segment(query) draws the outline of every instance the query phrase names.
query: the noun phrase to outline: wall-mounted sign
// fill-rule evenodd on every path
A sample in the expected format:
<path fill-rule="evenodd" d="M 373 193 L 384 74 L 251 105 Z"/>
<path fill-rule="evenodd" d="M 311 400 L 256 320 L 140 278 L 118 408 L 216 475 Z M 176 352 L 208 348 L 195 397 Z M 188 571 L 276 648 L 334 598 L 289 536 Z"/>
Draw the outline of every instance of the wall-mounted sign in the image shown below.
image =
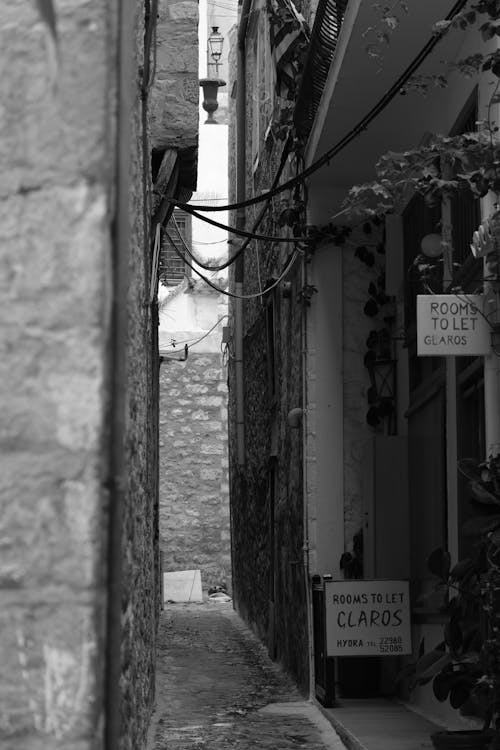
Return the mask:
<path fill-rule="evenodd" d="M 488 354 L 491 350 L 491 328 L 485 317 L 485 297 L 481 295 L 417 295 L 417 356 L 475 356 Z"/>
<path fill-rule="evenodd" d="M 394 656 L 412 653 L 411 642 L 409 591 L 408 581 L 378 580 L 344 580 L 340 581 L 325 581 L 326 634 L 327 656 L 362 656 L 367 655 Z"/>

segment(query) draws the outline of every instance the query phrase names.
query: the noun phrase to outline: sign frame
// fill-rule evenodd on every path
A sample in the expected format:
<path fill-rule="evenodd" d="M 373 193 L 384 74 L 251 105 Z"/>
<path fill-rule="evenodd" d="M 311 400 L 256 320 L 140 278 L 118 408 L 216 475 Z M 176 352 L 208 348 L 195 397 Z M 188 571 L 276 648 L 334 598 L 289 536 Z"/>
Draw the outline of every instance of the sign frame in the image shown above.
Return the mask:
<path fill-rule="evenodd" d="M 324 581 L 325 611 L 326 656 L 399 656 L 412 654 L 411 631 L 411 617 L 409 581 L 398 579 L 343 579 Z"/>
<path fill-rule="evenodd" d="M 417 296 L 417 356 L 485 356 L 491 352 L 491 328 L 485 314 L 486 296 L 479 294 L 427 294 Z"/>

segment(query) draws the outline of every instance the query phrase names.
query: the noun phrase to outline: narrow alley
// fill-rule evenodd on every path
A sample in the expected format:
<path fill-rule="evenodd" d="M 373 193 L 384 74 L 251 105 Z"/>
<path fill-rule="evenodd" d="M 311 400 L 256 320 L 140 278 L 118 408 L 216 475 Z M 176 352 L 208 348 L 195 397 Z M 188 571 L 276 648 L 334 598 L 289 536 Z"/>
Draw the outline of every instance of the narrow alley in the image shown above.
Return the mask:
<path fill-rule="evenodd" d="M 500 0 L 3 0 L 0 16 L 0 162 L 0 551 L 0 750 L 500 750 Z"/>
<path fill-rule="evenodd" d="M 251 750 L 255 748 L 288 750 L 299 747 L 309 750 L 344 750 L 344 746 L 330 724 L 316 707 L 303 699 L 291 682 L 268 657 L 265 649 L 241 621 L 230 603 L 217 603 L 209 601 L 202 604 L 167 604 L 161 618 L 158 639 L 158 666 L 156 690 L 156 708 L 150 735 L 151 750 L 225 749 Z"/>

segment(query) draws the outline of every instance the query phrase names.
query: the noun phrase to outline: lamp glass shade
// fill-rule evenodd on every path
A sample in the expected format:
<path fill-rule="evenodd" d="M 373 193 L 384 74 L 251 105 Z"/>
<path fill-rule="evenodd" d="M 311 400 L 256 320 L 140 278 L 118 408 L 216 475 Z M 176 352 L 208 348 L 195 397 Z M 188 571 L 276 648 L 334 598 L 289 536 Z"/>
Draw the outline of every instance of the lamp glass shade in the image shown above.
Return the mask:
<path fill-rule="evenodd" d="M 208 38 L 208 46 L 210 55 L 215 61 L 219 60 L 222 54 L 223 44 L 224 40 L 222 34 L 218 31 L 218 27 L 214 26 L 210 35 Z"/>
<path fill-rule="evenodd" d="M 431 233 L 424 236 L 421 241 L 421 248 L 423 255 L 429 258 L 435 258 L 440 257 L 443 253 L 442 239 L 441 235 L 435 233 Z"/>

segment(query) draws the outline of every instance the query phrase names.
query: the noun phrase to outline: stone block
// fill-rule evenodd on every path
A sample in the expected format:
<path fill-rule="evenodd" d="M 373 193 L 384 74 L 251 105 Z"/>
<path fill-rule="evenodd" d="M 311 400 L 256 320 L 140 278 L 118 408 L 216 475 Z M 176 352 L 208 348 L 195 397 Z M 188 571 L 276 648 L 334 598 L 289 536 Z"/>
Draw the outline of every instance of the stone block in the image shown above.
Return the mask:
<path fill-rule="evenodd" d="M 4 196 L 24 187 L 37 188 L 44 183 L 60 181 L 68 185 L 85 171 L 90 183 L 99 180 L 112 159 L 104 126 L 108 116 L 110 77 L 108 67 L 114 54 L 108 36 L 112 10 L 101 3 L 76 0 L 70 7 L 59 7 L 59 67 L 57 73 L 57 96 L 52 86 L 50 57 L 47 52 L 45 30 L 39 19 L 36 4 L 15 1 L 5 5 L 0 32 L 0 48 L 4 59 L 9 61 L 9 74 L 2 76 L 0 83 L 0 97 L 3 104 L 3 122 L 0 159 L 7 166 L 0 190 Z"/>
<path fill-rule="evenodd" d="M 173 148 L 185 148 L 198 145 L 198 124 L 199 84 L 197 75 L 189 79 L 184 72 L 174 75 L 170 74 L 162 80 L 158 81 L 155 87 L 155 97 L 151 105 L 151 116 L 152 120 L 151 133 L 153 147 L 160 149 Z"/>
<path fill-rule="evenodd" d="M 209 420 L 209 413 L 203 410 L 192 411 L 191 418 L 192 420 L 201 421 Z"/>
<path fill-rule="evenodd" d="M 220 469 L 214 468 L 209 468 L 201 467 L 199 474 L 201 480 L 215 480 L 219 478 L 220 474 Z"/>
<path fill-rule="evenodd" d="M 102 653 L 95 627 L 95 604 L 79 603 L 69 591 L 54 604 L 45 603 L 51 597 L 41 589 L 36 600 L 2 607 L 0 618 L 2 638 L 2 669 L 4 678 L 0 687 L 0 744 L 5 748 L 10 739 L 13 748 L 29 747 L 28 743 L 36 738 L 43 739 L 46 747 L 70 747 L 72 738 L 93 733 L 93 704 L 96 688 L 95 661 Z"/>
<path fill-rule="evenodd" d="M 200 450 L 201 454 L 216 455 L 221 455 L 223 451 L 223 447 L 222 443 L 201 443 Z"/>
<path fill-rule="evenodd" d="M 170 19 L 173 22 L 186 19 L 192 22 L 198 22 L 198 3 L 191 0 L 177 0 L 177 2 L 170 1 L 168 9 Z"/>
<path fill-rule="evenodd" d="M 197 399 L 197 402 L 200 406 L 205 408 L 210 407 L 221 407 L 223 403 L 222 397 L 218 395 L 214 395 L 212 396 L 202 396 Z"/>

